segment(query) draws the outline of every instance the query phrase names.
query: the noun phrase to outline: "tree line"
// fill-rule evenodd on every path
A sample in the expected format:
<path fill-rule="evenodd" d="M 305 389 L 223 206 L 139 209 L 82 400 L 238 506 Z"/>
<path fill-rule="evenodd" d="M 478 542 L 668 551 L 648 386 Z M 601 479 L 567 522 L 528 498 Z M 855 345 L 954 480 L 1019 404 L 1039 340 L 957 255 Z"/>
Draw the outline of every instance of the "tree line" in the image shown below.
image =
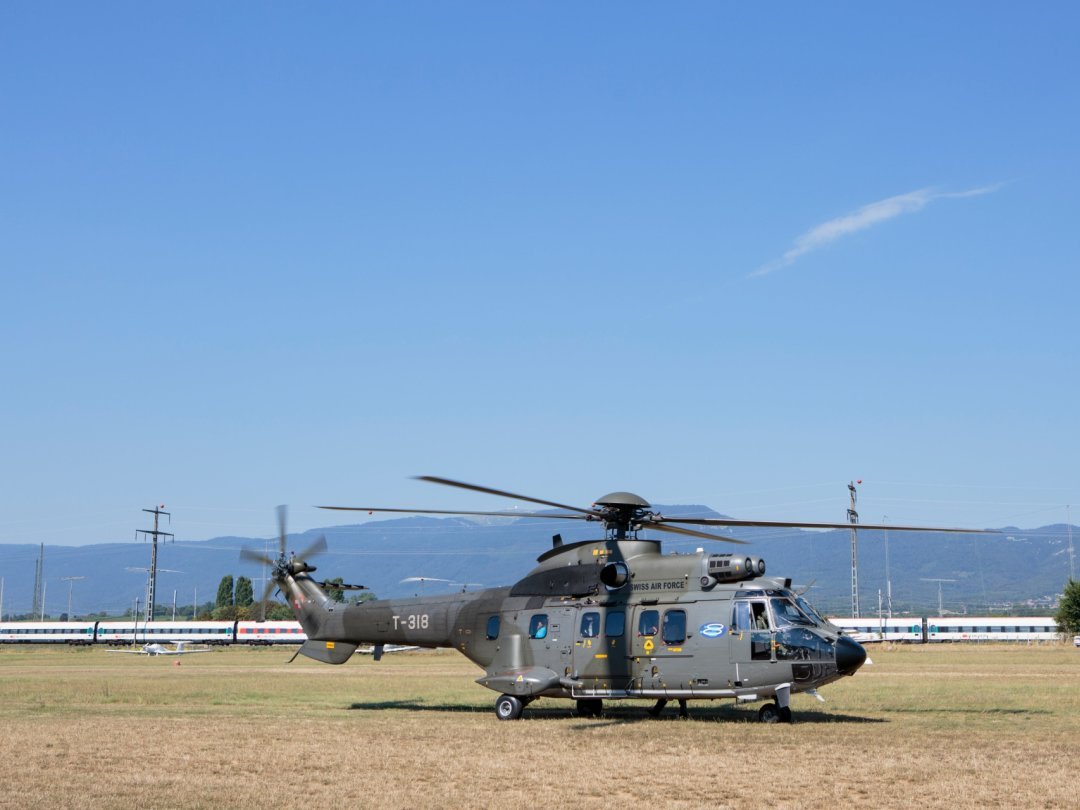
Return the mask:
<path fill-rule="evenodd" d="M 261 603 L 256 602 L 252 580 L 244 576 L 234 577 L 230 574 L 222 577 L 219 584 L 213 609 L 199 614 L 197 619 L 226 621 L 245 620 L 257 620 L 263 618 Z M 361 603 L 377 598 L 371 592 L 365 591 L 347 600 L 340 586 L 344 581 L 340 576 L 327 581 L 325 591 L 330 598 L 338 602 Z M 295 618 L 290 608 L 274 600 L 268 600 L 265 609 L 265 620 L 291 620 Z"/>

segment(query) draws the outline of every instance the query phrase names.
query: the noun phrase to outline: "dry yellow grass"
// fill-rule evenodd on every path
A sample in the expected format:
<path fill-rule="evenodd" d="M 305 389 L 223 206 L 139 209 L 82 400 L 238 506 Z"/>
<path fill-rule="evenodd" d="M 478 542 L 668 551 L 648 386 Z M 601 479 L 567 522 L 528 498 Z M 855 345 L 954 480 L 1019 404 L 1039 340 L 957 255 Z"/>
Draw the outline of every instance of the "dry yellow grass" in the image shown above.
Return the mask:
<path fill-rule="evenodd" d="M 528 708 L 523 722 L 498 722 L 491 711 L 495 695 L 472 683 L 480 671 L 452 652 L 391 655 L 378 664 L 360 657 L 340 668 L 299 660 L 285 667 L 286 651 L 237 649 L 179 659 L 109 655 L 103 650 L 0 648 L 0 807 L 129 808 L 241 808 L 274 806 L 572 808 L 607 806 L 774 808 L 857 806 L 978 808 L 1077 807 L 1080 801 L 1075 755 L 1080 748 L 1080 650 L 1057 647 L 971 646 L 872 648 L 873 665 L 824 690 L 826 705 L 802 695 L 792 699 L 798 722 L 792 726 L 763 726 L 753 721 L 757 707 L 698 703 L 691 721 L 647 719 L 644 703 L 611 704 L 605 718 L 576 719 L 568 702 L 541 700 Z"/>

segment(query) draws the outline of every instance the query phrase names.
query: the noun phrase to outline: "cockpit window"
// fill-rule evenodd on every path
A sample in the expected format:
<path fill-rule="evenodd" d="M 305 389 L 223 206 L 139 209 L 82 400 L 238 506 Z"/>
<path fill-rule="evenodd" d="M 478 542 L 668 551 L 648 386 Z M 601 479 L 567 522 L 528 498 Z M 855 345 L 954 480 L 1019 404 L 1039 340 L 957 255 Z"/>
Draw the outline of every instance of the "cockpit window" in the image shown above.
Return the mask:
<path fill-rule="evenodd" d="M 822 625 L 827 624 L 827 620 L 801 595 L 796 595 L 795 598 L 796 603 L 804 613 L 816 623 Z"/>
<path fill-rule="evenodd" d="M 747 631 L 751 630 L 753 625 L 751 620 L 750 603 L 745 601 L 737 601 L 734 603 L 733 616 L 731 624 L 734 631 L 739 632 Z"/>
<path fill-rule="evenodd" d="M 777 627 L 786 627 L 795 625 L 806 626 L 813 626 L 813 621 L 803 614 L 795 604 L 786 599 L 774 597 L 770 600 L 774 617 Z"/>
<path fill-rule="evenodd" d="M 765 603 L 756 601 L 751 603 L 751 607 L 753 615 L 753 626 L 755 630 L 769 630 L 770 626 Z"/>
<path fill-rule="evenodd" d="M 493 640 L 498 639 L 500 627 L 500 616 L 494 615 L 488 618 L 486 629 L 486 638 L 489 640 Z"/>

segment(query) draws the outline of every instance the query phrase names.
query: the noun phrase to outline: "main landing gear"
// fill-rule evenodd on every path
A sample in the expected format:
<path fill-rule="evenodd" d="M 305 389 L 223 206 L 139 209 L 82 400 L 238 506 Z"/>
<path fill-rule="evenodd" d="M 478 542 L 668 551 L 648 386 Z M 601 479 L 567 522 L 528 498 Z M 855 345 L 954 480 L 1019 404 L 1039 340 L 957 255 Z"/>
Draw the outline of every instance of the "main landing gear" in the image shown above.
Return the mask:
<path fill-rule="evenodd" d="M 765 703 L 760 709 L 758 715 L 760 722 L 772 724 L 781 722 L 788 723 L 793 723 L 793 716 L 789 706 L 780 706 L 776 703 Z"/>
<path fill-rule="evenodd" d="M 603 701 L 600 699 L 580 699 L 576 701 L 576 714 L 580 717 L 597 717 L 601 716 L 603 708 Z"/>
<path fill-rule="evenodd" d="M 656 704 L 648 710 L 648 714 L 653 717 L 658 717 L 666 706 L 668 702 L 667 699 L 662 698 L 657 700 Z M 679 717 L 685 720 L 689 718 L 686 699 L 678 699 L 679 707 Z"/>

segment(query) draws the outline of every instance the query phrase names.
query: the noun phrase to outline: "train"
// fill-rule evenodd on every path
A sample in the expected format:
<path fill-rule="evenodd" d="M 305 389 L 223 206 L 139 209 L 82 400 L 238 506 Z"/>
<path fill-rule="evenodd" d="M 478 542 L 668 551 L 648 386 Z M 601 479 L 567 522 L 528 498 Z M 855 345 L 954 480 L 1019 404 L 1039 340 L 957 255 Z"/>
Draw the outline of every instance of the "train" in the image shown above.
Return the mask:
<path fill-rule="evenodd" d="M 262 645 L 281 644 L 301 644 L 308 639 L 300 624 L 294 621 L 106 621 L 35 622 L 0 622 L 0 643 L 65 643 L 71 645 L 104 644 L 114 646 L 153 643 L 193 642 L 210 646 L 238 644 Z"/>
<path fill-rule="evenodd" d="M 953 642 L 1054 642 L 1063 640 L 1063 634 L 1052 617 L 977 617 L 962 615 L 943 617 L 848 618 L 832 618 L 831 622 L 862 643 L 879 641 L 917 643 Z"/>
<path fill-rule="evenodd" d="M 193 642 L 208 645 L 248 644 L 257 645 L 301 644 L 308 639 L 300 624 L 294 621 L 170 621 L 144 622 L 129 621 L 0 622 L 0 643 L 46 643 L 126 645 L 152 643 Z M 829 620 L 857 641 L 865 643 L 880 641 L 908 643 L 960 642 L 1054 642 L 1063 640 L 1063 634 L 1051 617 L 990 617 L 948 616 L 950 617 L 836 618 Z"/>

